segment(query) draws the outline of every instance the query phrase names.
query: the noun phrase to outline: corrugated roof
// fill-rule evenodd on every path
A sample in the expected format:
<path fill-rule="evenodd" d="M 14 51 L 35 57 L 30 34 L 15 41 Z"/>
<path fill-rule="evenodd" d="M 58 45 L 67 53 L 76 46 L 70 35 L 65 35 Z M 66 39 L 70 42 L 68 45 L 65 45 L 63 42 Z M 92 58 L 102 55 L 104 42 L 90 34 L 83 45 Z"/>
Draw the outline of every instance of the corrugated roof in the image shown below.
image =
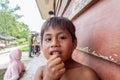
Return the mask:
<path fill-rule="evenodd" d="M 17 39 L 16 38 L 12 36 L 8 36 L 3 34 L 0 34 L 0 39 L 11 40 Z"/>
<path fill-rule="evenodd" d="M 41 15 L 42 18 L 45 19 L 46 19 L 50 17 L 48 13 L 50 11 L 54 11 L 54 5 L 53 7 L 54 1 L 55 0 L 36 0 L 37 5 L 39 9 L 39 11 Z"/>

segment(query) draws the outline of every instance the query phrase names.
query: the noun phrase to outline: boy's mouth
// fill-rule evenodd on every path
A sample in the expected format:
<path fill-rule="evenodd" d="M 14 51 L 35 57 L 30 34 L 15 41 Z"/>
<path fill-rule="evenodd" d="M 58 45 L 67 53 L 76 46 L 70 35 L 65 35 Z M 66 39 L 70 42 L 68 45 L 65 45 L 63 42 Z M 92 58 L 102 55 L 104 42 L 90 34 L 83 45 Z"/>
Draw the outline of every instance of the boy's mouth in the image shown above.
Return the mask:
<path fill-rule="evenodd" d="M 49 54 L 52 55 L 61 55 L 63 53 L 60 51 L 53 51 Z"/>

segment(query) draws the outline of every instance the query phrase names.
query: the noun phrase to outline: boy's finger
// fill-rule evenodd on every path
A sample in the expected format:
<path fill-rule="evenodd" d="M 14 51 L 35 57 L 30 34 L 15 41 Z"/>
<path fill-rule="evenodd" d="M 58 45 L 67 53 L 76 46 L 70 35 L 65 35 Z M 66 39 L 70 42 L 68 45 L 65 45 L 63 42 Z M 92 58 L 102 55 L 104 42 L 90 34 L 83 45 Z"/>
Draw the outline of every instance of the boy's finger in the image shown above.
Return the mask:
<path fill-rule="evenodd" d="M 56 66 L 56 70 L 62 70 L 60 69 L 65 68 L 65 64 L 63 62 L 57 65 Z"/>
<path fill-rule="evenodd" d="M 62 63 L 62 59 L 59 57 L 54 56 L 53 58 L 52 56 L 52 59 L 48 61 L 47 65 L 48 65 L 49 68 L 56 67 L 54 66 L 58 65 Z"/>
<path fill-rule="evenodd" d="M 60 69 L 58 73 L 62 76 L 65 72 L 65 70 L 67 69 L 63 68 L 61 69 Z"/>
<path fill-rule="evenodd" d="M 48 61 L 51 61 L 55 59 L 56 57 L 57 59 L 57 55 L 52 55 Z"/>
<path fill-rule="evenodd" d="M 59 57 L 57 57 L 53 59 L 48 61 L 48 64 L 54 66 L 60 64 L 62 61 L 63 60 Z"/>

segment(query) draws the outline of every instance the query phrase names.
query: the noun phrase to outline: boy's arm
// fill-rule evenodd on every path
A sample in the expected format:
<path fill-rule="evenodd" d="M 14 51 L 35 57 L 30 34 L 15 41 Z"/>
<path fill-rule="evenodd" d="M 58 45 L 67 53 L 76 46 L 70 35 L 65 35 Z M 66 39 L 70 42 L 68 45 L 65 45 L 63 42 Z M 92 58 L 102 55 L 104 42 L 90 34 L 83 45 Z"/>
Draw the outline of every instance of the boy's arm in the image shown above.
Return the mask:
<path fill-rule="evenodd" d="M 35 75 L 35 80 L 44 80 L 42 79 L 43 75 L 43 68 L 41 67 L 39 67 L 36 72 Z"/>

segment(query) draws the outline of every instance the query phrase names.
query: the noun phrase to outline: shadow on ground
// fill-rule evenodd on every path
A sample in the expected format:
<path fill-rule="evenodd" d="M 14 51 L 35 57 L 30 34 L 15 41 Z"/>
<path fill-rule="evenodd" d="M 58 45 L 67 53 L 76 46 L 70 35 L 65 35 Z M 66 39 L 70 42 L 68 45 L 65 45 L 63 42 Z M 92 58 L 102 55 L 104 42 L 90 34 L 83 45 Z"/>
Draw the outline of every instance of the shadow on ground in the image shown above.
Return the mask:
<path fill-rule="evenodd" d="M 3 80 L 4 74 L 6 70 L 7 69 L 0 69 L 0 80 Z"/>

